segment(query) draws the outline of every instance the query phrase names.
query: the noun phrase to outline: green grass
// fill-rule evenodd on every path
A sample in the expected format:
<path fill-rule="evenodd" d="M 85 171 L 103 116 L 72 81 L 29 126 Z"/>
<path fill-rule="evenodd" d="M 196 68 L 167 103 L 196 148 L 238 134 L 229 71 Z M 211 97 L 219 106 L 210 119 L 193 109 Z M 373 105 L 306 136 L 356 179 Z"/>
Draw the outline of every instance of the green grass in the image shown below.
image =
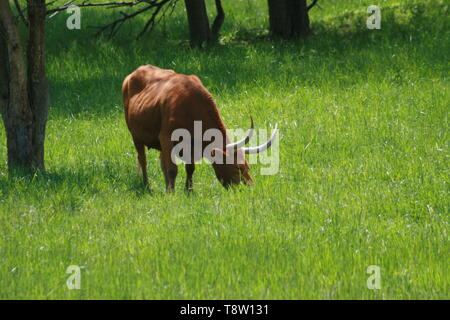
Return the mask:
<path fill-rule="evenodd" d="M 146 22 L 142 17 L 124 26 L 115 39 L 94 38 L 87 26 L 109 22 L 115 13 L 111 10 L 82 12 L 82 31 L 65 30 L 65 12 L 50 21 L 47 28 L 47 64 L 52 100 L 47 130 L 46 151 L 47 174 L 28 179 L 7 177 L 5 135 L 0 129 L 0 298 L 5 299 L 311 299 L 449 299 L 449 157 L 448 8 L 443 1 L 377 1 L 382 9 L 382 30 L 365 29 L 366 9 L 373 1 L 325 0 L 310 13 L 315 35 L 306 40 L 288 42 L 267 37 L 267 1 L 224 1 L 227 16 L 220 45 L 204 50 L 190 50 L 185 41 L 188 35 L 182 3 L 154 32 L 135 42 L 132 38 Z M 185 172 L 180 166 L 176 194 L 166 194 L 156 150 L 148 153 L 151 192 L 144 190 L 136 170 L 135 151 L 123 117 L 120 89 L 123 78 L 138 66 L 147 63 L 199 76 L 215 97 L 228 128 L 247 127 L 251 113 L 257 127 L 268 128 L 278 121 L 281 132 L 279 174 L 268 176 L 259 174 L 261 164 L 251 167 L 256 185 L 225 191 L 217 181 L 210 166 L 198 165 L 194 177 L 194 194 L 183 193 Z M 81 290 L 67 290 L 65 270 L 70 265 L 82 266 Z M 367 266 L 381 266 L 381 290 L 367 290 Z"/>

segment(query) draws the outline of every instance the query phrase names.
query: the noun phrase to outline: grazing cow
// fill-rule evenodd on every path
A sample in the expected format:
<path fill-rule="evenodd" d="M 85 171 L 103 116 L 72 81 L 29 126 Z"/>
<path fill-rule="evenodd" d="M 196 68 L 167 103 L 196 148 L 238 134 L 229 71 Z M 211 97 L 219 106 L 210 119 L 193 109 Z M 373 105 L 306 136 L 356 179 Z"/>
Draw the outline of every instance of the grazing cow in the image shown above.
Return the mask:
<path fill-rule="evenodd" d="M 212 161 L 213 168 L 218 179 L 224 187 L 239 183 L 252 184 L 253 181 L 249 173 L 249 166 L 245 159 L 245 154 L 258 153 L 270 147 L 275 138 L 277 130 L 274 131 L 270 139 L 265 143 L 257 147 L 242 148 L 250 139 L 253 132 L 253 121 L 251 121 L 251 128 L 243 140 L 231 143 L 226 134 L 226 129 L 221 119 L 219 112 L 211 95 L 197 76 L 180 74 L 153 66 L 147 65 L 140 67 L 125 78 L 122 86 L 122 90 L 126 122 L 132 137 L 138 156 L 139 165 L 142 171 L 144 185 L 148 183 L 146 164 L 146 156 L 145 147 L 160 150 L 161 168 L 164 174 L 167 191 L 173 191 L 177 174 L 177 166 L 173 161 L 172 150 L 176 143 L 172 139 L 172 133 L 177 129 L 183 129 L 194 134 L 194 121 L 201 121 L 201 126 L 202 133 L 209 129 L 215 129 L 220 131 L 223 141 L 218 141 L 223 148 L 214 148 L 210 155 L 216 159 L 220 159 L 224 161 Z M 186 186 L 187 191 L 192 189 L 192 177 L 195 167 L 195 161 L 199 160 L 199 156 L 189 155 L 192 160 L 185 164 L 187 173 Z M 203 151 L 208 143 L 202 141 L 201 146 Z"/>

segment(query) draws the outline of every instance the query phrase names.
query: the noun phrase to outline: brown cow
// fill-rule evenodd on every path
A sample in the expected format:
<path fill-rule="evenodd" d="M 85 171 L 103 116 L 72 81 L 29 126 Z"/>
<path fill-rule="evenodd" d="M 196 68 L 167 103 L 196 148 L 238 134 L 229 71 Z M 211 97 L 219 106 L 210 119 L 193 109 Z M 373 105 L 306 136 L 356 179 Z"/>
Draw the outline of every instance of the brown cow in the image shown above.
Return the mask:
<path fill-rule="evenodd" d="M 213 149 L 210 155 L 223 160 L 214 162 L 212 164 L 218 179 L 225 187 L 242 182 L 251 185 L 253 181 L 249 173 L 249 166 L 245 159 L 244 154 L 260 152 L 270 147 L 275 138 L 277 131 L 275 130 L 270 139 L 261 146 L 249 148 L 242 148 L 250 139 L 253 132 L 253 120 L 250 129 L 245 138 L 235 143 L 230 143 L 226 130 L 212 96 L 195 75 L 185 75 L 176 73 L 172 70 L 167 70 L 149 65 L 140 67 L 125 78 L 122 87 L 126 122 L 133 139 L 134 144 L 138 154 L 138 161 L 143 174 L 144 185 L 148 184 L 145 147 L 160 150 L 161 167 L 164 174 L 167 190 L 173 192 L 178 169 L 176 164 L 172 160 L 171 154 L 175 143 L 172 139 L 172 133 L 177 129 L 184 129 L 191 133 L 194 133 L 194 121 L 201 121 L 202 133 L 209 129 L 216 129 L 220 131 L 223 141 L 218 141 L 222 147 Z M 195 161 L 199 160 L 199 156 L 189 155 L 192 160 L 185 164 L 187 173 L 186 186 L 187 191 L 192 189 L 192 177 L 195 167 Z M 209 143 L 201 141 L 202 151 Z"/>

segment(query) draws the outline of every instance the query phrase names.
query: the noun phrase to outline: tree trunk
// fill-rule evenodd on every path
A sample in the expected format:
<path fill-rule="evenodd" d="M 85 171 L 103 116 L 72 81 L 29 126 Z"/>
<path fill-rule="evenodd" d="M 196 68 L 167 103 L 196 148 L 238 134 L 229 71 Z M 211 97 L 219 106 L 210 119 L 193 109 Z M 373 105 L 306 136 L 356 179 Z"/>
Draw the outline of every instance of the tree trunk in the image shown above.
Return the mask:
<path fill-rule="evenodd" d="M 225 14 L 222 5 L 221 0 L 215 0 L 216 10 L 217 10 L 217 14 L 212 26 L 212 40 L 216 42 L 219 38 L 219 33 L 225 18 Z"/>
<path fill-rule="evenodd" d="M 201 47 L 205 43 L 210 40 L 211 35 L 210 31 L 209 22 L 207 14 L 204 0 L 185 0 L 186 9 L 188 18 L 189 29 L 190 33 L 191 47 Z"/>
<path fill-rule="evenodd" d="M 7 47 L 5 39 L 5 31 L 2 24 L 0 22 L 0 114 L 5 121 L 6 112 L 8 104 L 9 98 L 9 89 L 8 64 Z M 4 126 L 6 123 L 4 120 Z"/>
<path fill-rule="evenodd" d="M 310 33 L 310 29 L 308 11 L 306 0 L 268 0 L 269 10 L 269 19 L 271 32 L 284 38 L 294 38 L 305 37 Z"/>
<path fill-rule="evenodd" d="M 7 142 L 7 154 L 9 172 L 14 172 L 16 168 L 28 172 L 44 168 L 43 149 L 45 128 L 48 106 L 48 90 L 45 78 L 44 49 L 45 0 L 28 0 L 29 28 L 28 65 L 28 73 L 24 58 L 17 21 L 12 12 L 8 1 L 0 1 L 0 30 L 1 34 L 0 45 L 0 58 L 5 62 L 0 68 L 0 106 L 6 132 Z"/>
<path fill-rule="evenodd" d="M 30 103 L 33 115 L 32 138 L 32 150 L 33 162 L 38 169 L 45 170 L 44 163 L 44 149 L 45 131 L 48 114 L 49 95 L 48 90 L 48 82 L 45 73 L 45 23 L 46 13 L 45 0 L 28 0 L 28 19 L 30 27 L 29 30 L 29 35 L 27 55 L 28 65 L 28 79 Z"/>
<path fill-rule="evenodd" d="M 20 39 L 19 31 L 8 1 L 0 1 L 0 18 L 2 26 L 2 32 L 4 36 L 4 51 L 1 55 L 6 57 L 7 71 L 2 78 L 6 78 L 6 83 L 8 92 L 8 100 L 2 113 L 6 132 L 7 139 L 8 165 L 9 169 L 20 167 L 24 168 L 28 167 L 32 164 L 31 145 L 31 135 L 32 115 L 28 97 L 28 90 L 26 69 Z M 2 81 L 4 86 L 5 81 Z"/>

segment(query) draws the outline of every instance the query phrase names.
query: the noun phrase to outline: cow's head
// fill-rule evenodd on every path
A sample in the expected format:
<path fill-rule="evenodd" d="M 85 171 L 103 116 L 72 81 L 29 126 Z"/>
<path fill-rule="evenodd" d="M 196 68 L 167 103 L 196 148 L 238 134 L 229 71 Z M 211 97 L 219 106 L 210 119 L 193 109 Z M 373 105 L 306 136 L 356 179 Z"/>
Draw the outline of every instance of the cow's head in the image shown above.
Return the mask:
<path fill-rule="evenodd" d="M 253 124 L 253 120 L 251 120 L 251 127 L 245 138 L 237 142 L 228 144 L 224 150 L 214 149 L 212 155 L 214 159 L 220 161 L 213 161 L 213 166 L 216 176 L 225 188 L 228 188 L 230 185 L 243 183 L 249 185 L 254 183 L 252 178 L 249 172 L 250 168 L 245 158 L 245 154 L 253 154 L 262 152 L 270 148 L 276 137 L 278 131 L 276 125 L 269 140 L 262 144 L 256 147 L 243 147 L 248 143 L 254 132 Z"/>

